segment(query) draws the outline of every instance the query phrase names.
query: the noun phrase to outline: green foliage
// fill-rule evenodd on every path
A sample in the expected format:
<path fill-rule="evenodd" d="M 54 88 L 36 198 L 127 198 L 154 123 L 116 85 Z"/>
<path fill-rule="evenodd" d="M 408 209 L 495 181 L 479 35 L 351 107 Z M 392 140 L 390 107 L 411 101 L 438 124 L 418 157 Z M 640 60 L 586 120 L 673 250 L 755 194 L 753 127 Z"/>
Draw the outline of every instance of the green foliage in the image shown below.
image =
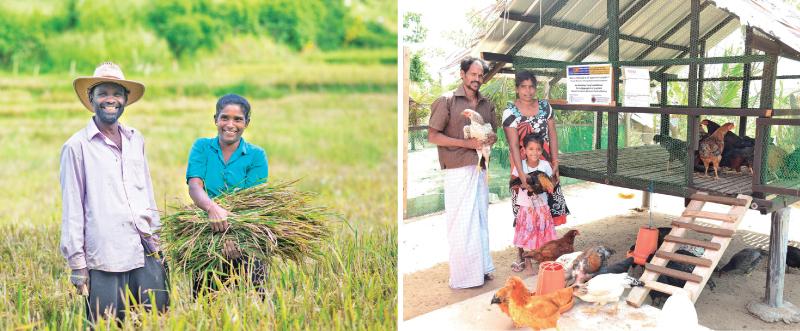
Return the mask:
<path fill-rule="evenodd" d="M 204 1 L 195 3 L 183 0 L 171 0 L 169 1 L 152 1 L 153 8 L 148 15 L 148 19 L 151 26 L 158 34 L 166 40 L 176 58 L 181 58 L 186 55 L 191 55 L 201 48 L 213 49 L 221 37 L 223 24 L 207 12 L 211 5 Z"/>
<path fill-rule="evenodd" d="M 47 71 L 66 72 L 75 64 L 76 73 L 90 74 L 99 62 L 113 59 L 117 63 L 123 68 L 124 72 L 129 74 L 133 71 L 146 71 L 150 68 L 167 65 L 166 60 L 171 58 L 170 49 L 165 41 L 146 29 L 139 28 L 131 30 L 124 30 L 100 31 L 90 34 L 83 33 L 79 31 L 69 31 L 47 39 L 43 48 L 48 50 L 52 54 L 44 69 Z M 96 47 L 101 44 L 105 47 Z"/>
<path fill-rule="evenodd" d="M 36 60 L 40 61 L 46 59 L 47 55 L 42 50 L 42 45 L 44 38 L 43 32 L 41 29 L 42 23 L 46 21 L 42 16 L 35 14 L 28 18 L 27 20 L 12 13 L 6 12 L 0 7 L 0 44 L 0 66 L 10 67 L 14 62 L 18 63 L 24 60 Z"/>
<path fill-rule="evenodd" d="M 352 47 L 375 48 L 382 48 L 396 46 L 396 42 L 397 35 L 387 29 L 384 25 L 371 21 L 365 22 L 358 18 L 353 18 L 348 29 L 345 40 L 345 44 Z"/>
<path fill-rule="evenodd" d="M 81 71 L 87 63 L 92 68 L 101 61 L 111 60 L 141 69 L 145 72 L 174 68 L 173 63 L 184 65 L 197 63 L 198 55 L 221 50 L 220 44 L 226 40 L 245 35 L 263 39 L 271 39 L 289 47 L 292 51 L 335 50 L 343 48 L 396 48 L 396 33 L 392 31 L 394 18 L 389 12 L 397 9 L 394 2 L 382 0 L 354 0 L 346 6 L 344 0 L 291 1 L 287 0 L 250 0 L 232 1 L 210 0 L 145 0 L 121 3 L 113 0 L 69 0 L 62 2 L 47 0 L 8 0 L 0 6 L 0 69 L 18 72 L 64 72 L 74 67 Z M 169 52 L 162 52 L 165 44 Z"/>
<path fill-rule="evenodd" d="M 426 70 L 424 61 L 422 59 L 422 52 L 416 52 L 412 54 L 409 65 L 409 79 L 413 82 L 419 83 L 423 83 L 430 82 L 431 78 L 429 74 Z"/>
<path fill-rule="evenodd" d="M 421 16 L 419 13 L 411 12 L 407 12 L 404 16 L 403 21 L 403 25 L 404 33 L 403 40 L 408 43 L 421 43 L 426 39 L 428 30 L 421 22 Z"/>

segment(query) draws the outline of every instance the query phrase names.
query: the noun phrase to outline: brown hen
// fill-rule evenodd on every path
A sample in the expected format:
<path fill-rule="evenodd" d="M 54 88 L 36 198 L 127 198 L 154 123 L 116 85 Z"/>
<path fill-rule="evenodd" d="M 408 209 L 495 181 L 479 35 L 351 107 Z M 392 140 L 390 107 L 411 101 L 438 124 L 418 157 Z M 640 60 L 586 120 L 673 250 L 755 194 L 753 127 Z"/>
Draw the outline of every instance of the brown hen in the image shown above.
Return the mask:
<path fill-rule="evenodd" d="M 574 252 L 574 243 L 575 237 L 579 234 L 578 230 L 570 230 L 561 238 L 547 242 L 539 248 L 524 253 L 523 257 L 528 258 L 532 258 L 539 262 L 539 263 L 547 261 L 554 261 L 561 255 Z"/>
<path fill-rule="evenodd" d="M 568 287 L 546 295 L 533 295 L 520 278 L 512 275 L 507 281 L 505 286 L 496 292 L 492 300 L 492 304 L 498 304 L 503 312 L 507 314 L 513 320 L 515 327 L 526 326 L 536 330 L 551 328 L 556 327 L 559 316 L 564 312 L 570 309 L 573 305 L 573 287 Z"/>
<path fill-rule="evenodd" d="M 734 123 L 726 123 L 699 143 L 698 157 L 700 158 L 704 165 L 705 169 L 705 175 L 708 176 L 708 167 L 710 163 L 713 166 L 715 174 L 715 179 L 718 179 L 718 170 L 725 144 L 724 139 L 725 134 L 734 127 Z"/>

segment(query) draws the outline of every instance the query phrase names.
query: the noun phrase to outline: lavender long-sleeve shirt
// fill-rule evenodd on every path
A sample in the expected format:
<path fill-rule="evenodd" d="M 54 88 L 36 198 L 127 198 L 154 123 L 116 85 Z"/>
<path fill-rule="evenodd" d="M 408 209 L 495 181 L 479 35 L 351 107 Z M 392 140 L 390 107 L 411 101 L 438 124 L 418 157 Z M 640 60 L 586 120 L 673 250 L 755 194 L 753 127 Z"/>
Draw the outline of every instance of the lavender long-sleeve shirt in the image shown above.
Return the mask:
<path fill-rule="evenodd" d="M 144 254 L 141 237 L 157 250 L 158 239 L 153 233 L 160 228 L 160 218 L 154 198 L 148 164 L 145 156 L 143 136 L 137 130 L 119 125 L 122 144 L 121 149 L 99 131 L 91 118 L 86 127 L 75 134 L 62 146 L 60 168 L 63 213 L 60 249 L 72 269 L 86 268 L 111 272 L 123 272 L 144 266 Z"/>

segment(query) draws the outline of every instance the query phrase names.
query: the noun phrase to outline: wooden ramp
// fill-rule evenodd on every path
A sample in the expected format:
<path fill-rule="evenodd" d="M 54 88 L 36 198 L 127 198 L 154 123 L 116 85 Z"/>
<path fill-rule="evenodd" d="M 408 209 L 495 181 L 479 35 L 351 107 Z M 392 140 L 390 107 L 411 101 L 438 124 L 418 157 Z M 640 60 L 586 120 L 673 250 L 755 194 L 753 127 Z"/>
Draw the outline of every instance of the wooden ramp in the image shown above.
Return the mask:
<path fill-rule="evenodd" d="M 700 293 L 709 279 L 730 242 L 732 237 L 751 203 L 752 197 L 740 194 L 736 198 L 713 196 L 700 192 L 691 196 L 691 200 L 680 218 L 672 223 L 672 230 L 664 239 L 663 244 L 659 247 L 651 261 L 645 265 L 645 271 L 640 280 L 645 283 L 645 287 L 635 287 L 630 291 L 626 303 L 639 308 L 651 290 L 672 294 L 678 287 L 656 281 L 661 274 L 686 281 L 684 288 L 689 294 L 693 302 L 697 300 Z M 705 248 L 704 254 L 700 257 L 693 257 L 674 253 L 681 244 L 685 244 Z M 705 211 L 701 210 L 706 202 L 716 203 L 731 206 L 727 214 Z M 667 268 L 665 268 L 669 260 L 695 265 L 693 272 L 689 273 Z M 686 238 L 688 231 L 712 235 L 709 241 Z M 716 223 L 716 226 L 706 226 L 695 223 L 695 219 L 703 219 L 704 223 Z"/>

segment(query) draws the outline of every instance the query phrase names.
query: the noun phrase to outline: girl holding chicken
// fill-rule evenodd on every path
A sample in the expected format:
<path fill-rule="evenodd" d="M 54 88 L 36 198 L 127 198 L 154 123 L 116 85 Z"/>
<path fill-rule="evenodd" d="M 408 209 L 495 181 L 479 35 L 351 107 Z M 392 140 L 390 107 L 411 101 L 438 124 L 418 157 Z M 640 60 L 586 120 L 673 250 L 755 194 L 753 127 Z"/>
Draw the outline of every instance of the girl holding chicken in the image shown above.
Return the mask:
<path fill-rule="evenodd" d="M 526 161 L 527 156 L 525 152 L 523 139 L 529 134 L 538 134 L 543 138 L 542 152 L 539 158 L 544 159 L 552 166 L 552 175 L 555 185 L 554 191 L 547 195 L 547 201 L 553 221 L 556 226 L 566 223 L 566 217 L 569 213 L 559 182 L 558 143 L 555 120 L 553 109 L 545 99 L 537 99 L 537 81 L 535 76 L 531 71 L 521 70 L 515 74 L 515 82 L 517 98 L 513 101 L 509 101 L 507 107 L 503 112 L 502 121 L 504 131 L 509 147 L 509 154 L 512 171 L 511 180 L 519 179 L 522 185 L 510 185 L 512 208 L 514 215 L 514 224 L 515 228 L 519 209 L 517 202 L 520 188 L 530 190 L 527 173 L 518 173 L 515 169 L 520 169 Z M 519 263 L 515 263 L 514 268 L 519 269 Z"/>
<path fill-rule="evenodd" d="M 525 269 L 525 262 L 523 258 L 524 250 L 532 250 L 540 247 L 549 241 L 556 239 L 555 226 L 548 203 L 548 192 L 535 193 L 521 187 L 517 195 L 516 203 L 519 208 L 515 221 L 515 232 L 513 243 L 518 249 L 519 261 L 512 264 L 512 270 L 519 273 Z M 534 134 L 528 134 L 523 140 L 523 146 L 526 157 L 522 165 L 522 171 L 526 174 L 533 176 L 534 172 L 539 171 L 549 176 L 553 176 L 553 169 L 547 160 L 542 159 L 544 142 L 540 135 Z M 517 175 L 516 167 L 511 174 Z M 552 192 L 552 185 L 548 188 Z"/>

